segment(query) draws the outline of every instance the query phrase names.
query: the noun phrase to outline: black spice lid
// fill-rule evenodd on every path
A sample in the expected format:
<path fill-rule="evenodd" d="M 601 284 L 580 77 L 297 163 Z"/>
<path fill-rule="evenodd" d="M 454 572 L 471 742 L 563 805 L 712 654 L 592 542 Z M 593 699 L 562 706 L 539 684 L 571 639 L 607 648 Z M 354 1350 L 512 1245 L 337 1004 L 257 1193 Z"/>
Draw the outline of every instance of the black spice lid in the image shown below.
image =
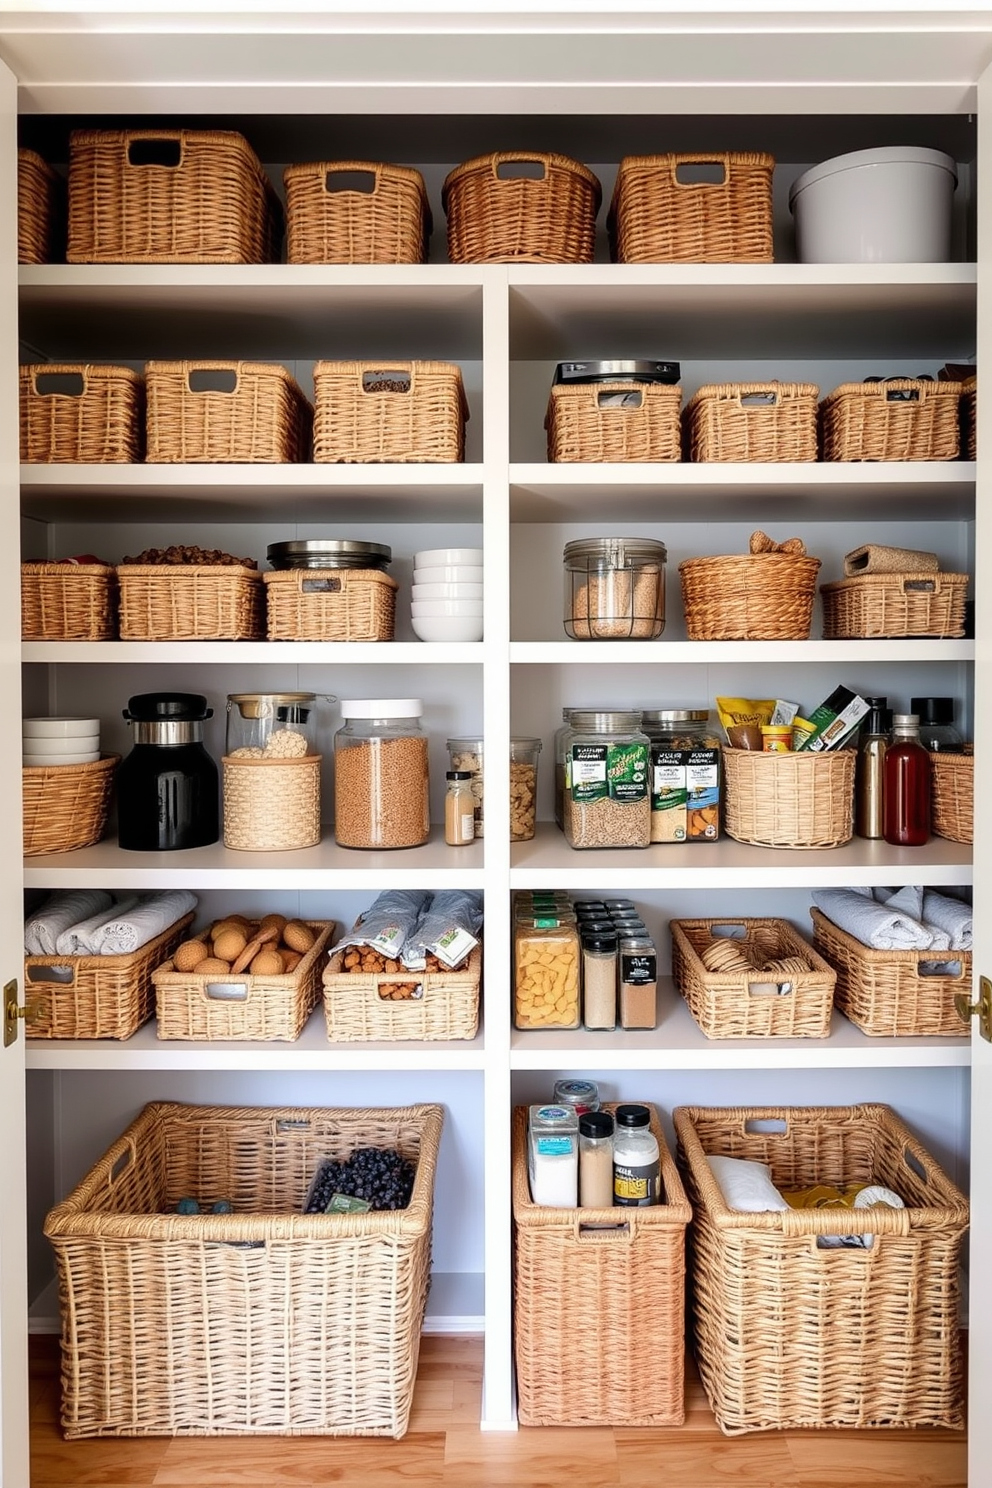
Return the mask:
<path fill-rule="evenodd" d="M 579 1118 L 579 1135 L 596 1138 L 606 1138 L 612 1136 L 614 1132 L 614 1117 L 608 1112 L 600 1111 L 582 1113 Z"/>
<path fill-rule="evenodd" d="M 468 771 L 447 771 L 445 777 L 448 780 L 453 780 L 457 781 L 466 780 L 470 780 L 474 778 L 472 772 Z"/>
<path fill-rule="evenodd" d="M 913 697 L 911 701 L 911 712 L 917 714 L 921 725 L 954 725 L 954 699 L 949 697 Z"/>
<path fill-rule="evenodd" d="M 164 693 L 138 694 L 129 698 L 127 710 L 123 710 L 123 717 L 132 721 L 156 722 L 166 720 L 193 722 L 211 717 L 213 710 L 207 707 L 207 698 L 201 695 L 181 693 Z"/>
<path fill-rule="evenodd" d="M 618 1126 L 630 1128 L 637 1128 L 649 1126 L 650 1122 L 650 1113 L 647 1107 L 641 1104 L 623 1104 L 616 1107 L 616 1121 Z"/>
<path fill-rule="evenodd" d="M 618 948 L 618 937 L 615 931 L 597 929 L 590 932 L 583 928 L 581 932 L 581 942 L 583 949 L 593 951 L 616 952 Z"/>

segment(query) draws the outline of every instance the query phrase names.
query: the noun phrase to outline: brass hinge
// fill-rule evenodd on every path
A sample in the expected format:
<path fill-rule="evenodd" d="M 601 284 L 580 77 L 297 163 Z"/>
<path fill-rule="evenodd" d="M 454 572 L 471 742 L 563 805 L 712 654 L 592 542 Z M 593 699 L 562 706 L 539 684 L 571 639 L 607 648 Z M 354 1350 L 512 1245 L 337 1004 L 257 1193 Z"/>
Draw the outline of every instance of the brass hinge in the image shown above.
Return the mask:
<path fill-rule="evenodd" d="M 27 1006 L 19 1006 L 17 1001 L 18 989 L 18 981 L 14 979 L 4 985 L 3 991 L 4 1007 L 4 1048 L 11 1045 L 17 1040 L 19 1020 L 25 1018 L 29 1012 Z"/>
<path fill-rule="evenodd" d="M 986 1040 L 992 1042 L 992 980 L 982 975 L 979 979 L 979 997 L 977 1002 L 971 1003 L 967 993 L 956 993 L 955 998 L 955 1005 L 960 1018 L 967 1024 L 972 1016 L 978 1015 L 980 1033 Z"/>

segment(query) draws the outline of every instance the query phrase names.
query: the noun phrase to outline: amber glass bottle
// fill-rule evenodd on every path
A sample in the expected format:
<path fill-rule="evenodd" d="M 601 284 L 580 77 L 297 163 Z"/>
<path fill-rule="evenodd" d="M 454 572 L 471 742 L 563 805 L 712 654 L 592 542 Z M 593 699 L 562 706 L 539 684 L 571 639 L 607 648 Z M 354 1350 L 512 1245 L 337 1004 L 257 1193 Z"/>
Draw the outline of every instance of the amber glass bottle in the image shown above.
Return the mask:
<path fill-rule="evenodd" d="M 929 753 L 920 743 L 918 714 L 895 714 L 893 721 L 892 741 L 885 755 L 883 805 L 885 841 L 891 844 L 902 846 L 921 846 L 930 838 L 931 764 Z"/>

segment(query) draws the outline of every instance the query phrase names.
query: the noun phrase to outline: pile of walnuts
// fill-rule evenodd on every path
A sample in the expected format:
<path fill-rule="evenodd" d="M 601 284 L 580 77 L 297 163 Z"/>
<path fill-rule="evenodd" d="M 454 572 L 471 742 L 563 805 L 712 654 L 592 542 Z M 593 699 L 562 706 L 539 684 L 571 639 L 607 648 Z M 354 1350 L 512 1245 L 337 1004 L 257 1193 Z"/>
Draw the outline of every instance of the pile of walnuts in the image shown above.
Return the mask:
<path fill-rule="evenodd" d="M 204 549 L 196 545 L 172 545 L 165 549 L 151 548 L 145 550 L 136 556 L 126 556 L 122 561 L 124 565 L 195 566 L 237 566 L 252 569 L 258 568 L 255 559 L 238 557 L 216 549 Z"/>
<path fill-rule="evenodd" d="M 413 979 L 393 982 L 380 982 L 378 988 L 379 997 L 383 1000 L 406 1000 L 422 995 L 421 978 L 428 973 L 448 972 L 452 970 L 461 971 L 468 963 L 468 957 L 458 968 L 449 968 L 431 953 L 427 952 L 425 969 L 413 972 L 406 971 L 399 960 L 386 957 L 371 946 L 350 946 L 344 953 L 340 970 L 346 973 L 366 973 L 395 975 L 400 974 Z"/>

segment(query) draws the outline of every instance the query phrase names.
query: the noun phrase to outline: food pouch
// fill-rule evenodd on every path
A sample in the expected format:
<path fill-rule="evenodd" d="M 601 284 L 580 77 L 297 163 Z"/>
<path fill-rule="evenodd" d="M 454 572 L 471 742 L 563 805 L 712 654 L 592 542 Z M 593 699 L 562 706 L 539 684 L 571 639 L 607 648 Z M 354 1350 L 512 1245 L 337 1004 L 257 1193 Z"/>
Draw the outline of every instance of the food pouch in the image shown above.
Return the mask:
<path fill-rule="evenodd" d="M 421 911 L 432 896 L 422 890 L 392 890 L 383 892 L 366 911 L 361 914 L 349 933 L 334 948 L 335 953 L 351 946 L 370 946 L 387 958 L 398 959 L 408 938 L 415 928 Z"/>
<path fill-rule="evenodd" d="M 436 892 L 424 908 L 402 952 L 403 965 L 410 970 L 422 970 L 426 963 L 426 954 L 430 952 L 451 969 L 461 965 L 478 943 L 477 933 L 483 921 L 482 894 L 475 891 L 452 890 Z"/>
<path fill-rule="evenodd" d="M 753 700 L 745 698 L 717 697 L 716 701 L 719 720 L 725 731 L 734 726 L 750 724 L 759 726 L 770 723 L 776 704 L 776 699 Z"/>

